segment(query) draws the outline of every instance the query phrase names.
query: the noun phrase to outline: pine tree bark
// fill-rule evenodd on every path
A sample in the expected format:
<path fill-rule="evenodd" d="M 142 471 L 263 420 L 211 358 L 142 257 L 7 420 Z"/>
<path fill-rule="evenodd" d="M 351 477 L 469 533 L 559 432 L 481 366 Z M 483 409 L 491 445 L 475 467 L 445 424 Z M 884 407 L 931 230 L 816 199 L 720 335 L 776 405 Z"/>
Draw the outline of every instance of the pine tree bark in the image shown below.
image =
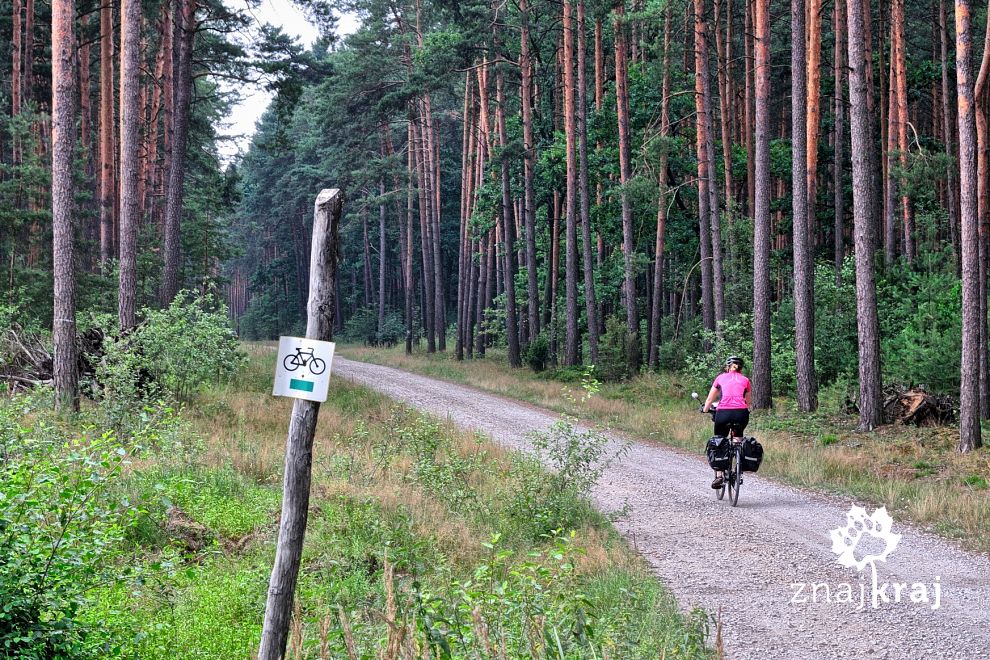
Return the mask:
<path fill-rule="evenodd" d="M 896 94 L 898 70 L 896 64 L 898 57 L 898 46 L 896 32 L 892 31 L 887 96 L 887 110 L 880 124 L 886 129 L 885 138 L 881 139 L 885 143 L 884 162 L 884 204 L 883 208 L 884 252 L 885 267 L 890 268 L 896 259 L 896 215 L 897 183 L 890 160 L 896 156 L 897 142 L 897 123 Z M 897 0 L 892 0 L 893 5 Z"/>
<path fill-rule="evenodd" d="M 413 147 L 415 154 L 420 223 L 420 229 L 423 282 L 424 282 L 423 307 L 425 311 L 423 320 L 425 324 L 427 339 L 427 353 L 436 353 L 436 334 L 438 330 L 435 325 L 435 273 L 433 261 L 434 255 L 431 239 L 431 215 L 427 185 L 427 177 L 424 160 L 423 126 L 422 117 L 416 116 L 413 120 L 413 133 L 414 143 Z"/>
<path fill-rule="evenodd" d="M 74 212 L 72 163 L 75 140 L 75 74 L 73 65 L 76 46 L 73 23 L 76 14 L 73 0 L 52 0 L 52 184 L 54 297 L 53 316 L 53 375 L 57 407 L 64 411 L 79 410 L 78 368 L 76 343 L 75 308 L 74 244 L 73 218 Z"/>
<path fill-rule="evenodd" d="M 703 321 L 706 330 L 716 330 L 718 322 L 724 320 L 724 297 L 722 293 L 721 270 L 721 252 L 720 237 L 715 236 L 718 225 L 718 207 L 713 208 L 712 189 L 712 169 L 714 161 L 711 151 L 708 58 L 704 0 L 694 0 L 695 105 L 697 170 L 698 174 L 699 236 L 701 247 L 701 258 Z"/>
<path fill-rule="evenodd" d="M 577 0 L 577 113 L 578 149 L 578 184 L 580 199 L 579 209 L 581 229 L 584 284 L 590 359 L 592 364 L 598 364 L 598 330 L 597 297 L 594 279 L 593 250 L 591 235 L 590 199 L 588 164 L 587 97 L 586 39 L 585 0 Z"/>
<path fill-rule="evenodd" d="M 625 34 L 625 18 L 624 2 L 619 2 L 614 5 L 615 66 L 617 117 L 619 140 L 619 147 L 622 219 L 625 296 L 627 335 L 626 339 L 627 361 L 630 373 L 637 373 L 640 365 L 640 344 L 638 334 L 638 322 L 635 274 L 634 267 L 634 251 L 632 205 L 626 186 L 631 178 L 630 132 L 629 123 L 628 94 L 627 49 Z"/>
<path fill-rule="evenodd" d="M 990 413 L 990 387 L 987 357 L 987 236 L 990 219 L 990 139 L 988 128 L 990 109 L 990 48 L 985 47 L 974 91 L 977 146 L 977 203 L 979 258 L 979 271 L 978 275 L 979 289 L 979 365 L 980 405 L 981 417 L 987 418 Z M 984 44 L 990 44 L 990 22 L 988 22 Z"/>
<path fill-rule="evenodd" d="M 113 107 L 114 103 L 113 86 L 113 0 L 103 0 L 100 12 L 101 21 L 100 54 L 100 135 L 99 158 L 100 182 L 99 190 L 100 208 L 100 263 L 102 268 L 106 269 L 113 254 L 113 209 L 114 205 L 113 150 Z"/>
<path fill-rule="evenodd" d="M 566 178 L 565 205 L 565 305 L 566 325 L 564 364 L 570 366 L 579 364 L 580 336 L 578 326 L 578 310 L 577 287 L 578 268 L 577 245 L 577 169 L 576 138 L 577 128 L 575 111 L 574 47 L 572 4 L 569 0 L 564 0 L 562 25 L 563 35 L 563 78 Z"/>
<path fill-rule="evenodd" d="M 893 0 L 892 30 L 897 34 L 897 57 L 896 61 L 897 75 L 894 97 L 896 101 L 897 117 L 897 138 L 898 162 L 902 173 L 899 185 L 900 190 L 902 241 L 902 252 L 909 264 L 913 262 L 915 250 L 914 243 L 913 215 L 909 197 L 904 192 L 906 188 L 905 172 L 908 165 L 907 157 L 908 153 L 907 130 L 908 117 L 906 67 L 906 40 L 905 35 L 904 0 Z"/>
<path fill-rule="evenodd" d="M 174 73 L 174 95 L 172 141 L 164 223 L 164 263 L 160 302 L 167 305 L 174 299 L 180 288 L 181 217 L 183 208 L 183 190 L 186 166 L 186 151 L 189 130 L 193 81 L 192 70 L 193 43 L 196 27 L 195 22 L 196 0 L 182 0 L 177 3 L 175 21 L 176 67 Z"/>
<path fill-rule="evenodd" d="M 118 314 L 120 330 L 127 331 L 136 324 L 135 303 L 137 280 L 137 232 L 140 219 L 139 194 L 138 188 L 141 111 L 140 94 L 140 47 L 141 5 L 140 0 L 122 0 L 121 10 L 120 89 L 120 165 L 121 169 L 120 192 L 121 219 L 120 224 L 120 250 Z"/>
<path fill-rule="evenodd" d="M 807 212 L 809 236 L 814 237 L 816 221 L 818 147 L 821 110 L 821 61 L 822 39 L 822 0 L 809 0 L 806 7 L 807 76 L 806 80 L 807 86 L 806 103 L 807 107 L 806 136 L 807 167 L 805 175 L 807 179 Z"/>
<path fill-rule="evenodd" d="M 407 125 L 407 181 L 406 212 L 405 255 L 405 277 L 406 285 L 405 290 L 406 354 L 410 355 L 412 351 L 414 332 L 414 308 L 413 303 L 415 292 L 415 285 L 413 281 L 413 260 L 414 256 L 413 241 L 414 234 L 413 197 L 413 183 L 415 178 L 414 151 L 414 132 L 412 119 Z"/>
<path fill-rule="evenodd" d="M 791 64 L 792 86 L 791 100 L 792 162 L 792 206 L 795 328 L 795 345 L 798 407 L 803 413 L 817 410 L 817 385 L 814 361 L 814 293 L 812 236 L 809 215 L 809 181 L 814 179 L 813 162 L 808 150 L 808 133 L 817 132 L 817 121 L 812 125 L 806 94 L 805 66 L 814 64 L 815 53 L 806 61 L 806 37 L 805 30 L 806 8 L 804 0 L 791 0 Z M 811 1 L 811 11 L 817 11 L 816 0 Z"/>
<path fill-rule="evenodd" d="M 377 328 L 380 342 L 384 332 L 386 304 L 386 280 L 387 258 L 386 225 L 385 185 L 384 178 L 379 181 L 380 198 L 379 203 L 379 246 L 378 295 L 377 299 L 378 307 L 378 319 Z"/>
<path fill-rule="evenodd" d="M 864 3 L 860 0 L 847 0 L 848 40 L 847 44 L 849 69 L 851 152 L 853 172 L 853 208 L 856 269 L 858 350 L 859 360 L 859 427 L 864 430 L 873 429 L 882 423 L 879 332 L 874 273 L 874 220 L 873 192 L 870 152 L 872 119 L 868 106 L 867 50 L 864 35 Z"/>
<path fill-rule="evenodd" d="M 971 9 L 968 0 L 955 0 L 956 54 L 956 77 L 959 137 L 960 202 L 962 269 L 962 344 L 960 400 L 960 430 L 959 451 L 966 452 L 979 448 L 982 444 L 980 421 L 979 345 L 981 320 L 979 316 L 979 220 L 978 216 L 975 100 L 972 79 L 972 64 Z"/>
<path fill-rule="evenodd" d="M 23 83 L 22 102 L 28 103 L 34 100 L 34 38 L 35 4 L 34 0 L 25 0 L 24 35 L 23 70 Z M 42 108 L 44 111 L 44 104 L 41 104 Z"/>
<path fill-rule="evenodd" d="M 505 252 L 503 256 L 504 273 L 503 277 L 506 299 L 506 330 L 508 349 L 508 359 L 511 367 L 521 367 L 517 312 L 515 296 L 516 253 L 515 242 L 515 223 L 513 218 L 509 166 L 507 158 L 503 155 L 500 162 L 502 195 L 502 230 Z M 505 114 L 505 104 L 504 76 L 501 65 L 497 66 L 496 73 L 496 118 L 499 146 L 504 151 L 508 143 Z"/>
<path fill-rule="evenodd" d="M 845 103 L 843 97 L 843 87 L 845 83 L 846 59 L 845 35 L 846 31 L 846 9 L 844 0 L 838 0 L 834 5 L 834 33 L 835 37 L 834 48 L 834 155 L 833 166 L 834 222 L 833 234 L 834 248 L 834 260 L 836 284 L 840 284 L 844 255 L 844 225 L 845 205 L 843 168 L 845 139 Z"/>
<path fill-rule="evenodd" d="M 749 218 L 755 218 L 756 184 L 755 165 L 756 161 L 754 132 L 755 126 L 755 65 L 753 29 L 753 17 L 755 0 L 745 0 L 746 4 L 744 33 L 743 37 L 745 54 L 745 144 L 747 155 L 747 206 Z"/>
<path fill-rule="evenodd" d="M 22 0 L 12 0 L 12 46 L 11 91 L 11 116 L 16 116 L 21 112 L 23 84 L 22 79 L 22 35 L 23 31 L 22 22 L 23 7 Z"/>
<path fill-rule="evenodd" d="M 941 81 L 942 124 L 944 128 L 944 150 L 949 163 L 955 162 L 955 148 L 954 131 L 956 123 L 953 110 L 948 61 L 949 40 L 946 13 L 946 0 L 939 0 L 940 61 Z M 959 224 L 957 190 L 958 184 L 955 167 L 949 166 L 946 183 L 947 195 L 947 212 L 950 231 L 950 238 L 953 248 L 957 276 L 961 277 L 961 250 L 959 242 Z"/>
<path fill-rule="evenodd" d="M 665 237 L 668 203 L 667 199 L 669 182 L 667 174 L 668 164 L 667 141 L 670 135 L 669 103 L 670 91 L 670 53 L 672 8 L 669 2 L 665 9 L 664 21 L 660 135 L 663 142 L 659 165 L 659 178 L 658 183 L 659 195 L 658 202 L 651 316 L 648 356 L 649 369 L 657 370 L 659 366 L 659 349 L 661 341 L 661 326 Z"/>
<path fill-rule="evenodd" d="M 460 222 L 458 262 L 457 317 L 457 337 L 455 347 L 455 356 L 457 360 L 463 360 L 464 356 L 468 322 L 467 318 L 468 262 L 470 258 L 469 243 L 469 224 L 471 213 L 471 184 L 474 174 L 472 164 L 473 152 L 472 143 L 473 88 L 471 71 L 467 71 L 465 75 L 464 97 L 462 117 L 462 154 L 461 177 Z"/>
<path fill-rule="evenodd" d="M 754 301 L 753 305 L 754 343 L 752 382 L 753 386 L 752 403 L 754 408 L 763 409 L 771 407 L 770 312 L 770 246 L 771 236 L 770 213 L 770 185 L 769 139 L 771 129 L 769 107 L 770 85 L 770 31 L 769 0 L 755 0 L 753 12 L 755 62 L 754 66 L 755 90 L 755 204 L 753 252 L 754 256 Z"/>
<path fill-rule="evenodd" d="M 523 163 L 525 246 L 527 273 L 527 289 L 528 295 L 527 306 L 530 342 L 540 334 L 539 293 L 536 239 L 536 198 L 534 185 L 535 163 L 535 142 L 533 128 L 532 92 L 533 84 L 533 64 L 530 52 L 529 15 L 527 0 L 519 0 L 521 29 L 520 52 L 520 63 L 522 80 L 520 92 L 524 148 Z"/>

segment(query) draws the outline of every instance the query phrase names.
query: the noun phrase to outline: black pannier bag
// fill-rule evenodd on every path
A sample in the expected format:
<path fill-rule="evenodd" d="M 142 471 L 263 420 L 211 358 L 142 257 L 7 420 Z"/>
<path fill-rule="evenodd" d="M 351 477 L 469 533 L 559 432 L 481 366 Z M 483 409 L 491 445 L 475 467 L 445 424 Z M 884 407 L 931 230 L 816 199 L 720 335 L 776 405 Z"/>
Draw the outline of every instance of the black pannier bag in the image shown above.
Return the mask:
<path fill-rule="evenodd" d="M 749 437 L 744 439 L 741 450 L 741 469 L 745 471 L 757 472 L 762 462 L 764 453 L 762 445 L 754 438 Z"/>
<path fill-rule="evenodd" d="M 732 449 L 730 439 L 720 436 L 714 436 L 707 442 L 706 452 L 710 466 L 714 470 L 727 470 L 730 466 Z"/>

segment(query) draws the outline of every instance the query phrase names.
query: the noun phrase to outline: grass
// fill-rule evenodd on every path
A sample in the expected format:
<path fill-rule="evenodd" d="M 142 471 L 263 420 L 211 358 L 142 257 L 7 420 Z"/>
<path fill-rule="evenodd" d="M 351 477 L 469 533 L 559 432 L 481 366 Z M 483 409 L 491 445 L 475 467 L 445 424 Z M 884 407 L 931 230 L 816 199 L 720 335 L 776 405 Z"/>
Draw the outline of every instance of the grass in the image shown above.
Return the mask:
<path fill-rule="evenodd" d="M 395 658 L 401 651 L 411 657 L 479 657 L 639 658 L 711 656 L 706 644 L 710 618 L 704 611 L 681 614 L 675 601 L 602 516 L 571 494 L 564 500 L 573 524 L 554 530 L 531 511 L 542 503 L 544 478 L 533 459 L 510 453 L 478 436 L 412 411 L 366 389 L 335 380 L 321 412 L 314 446 L 312 500 L 288 658 Z M 122 564 L 121 580 L 95 589 L 82 617 L 108 635 L 100 657 L 249 658 L 257 649 L 279 514 L 281 460 L 292 401 L 269 395 L 275 353 L 266 345 L 249 345 L 249 364 L 239 378 L 204 395 L 186 410 L 187 433 L 200 441 L 183 443 L 183 451 L 146 457 L 132 464 L 120 488 L 129 499 L 141 502 L 141 519 L 128 533 L 129 550 L 115 555 Z"/>
<path fill-rule="evenodd" d="M 798 413 L 788 399 L 775 398 L 775 411 L 755 413 L 748 431 L 758 435 L 767 452 L 760 475 L 801 487 L 837 494 L 884 506 L 894 514 L 979 551 L 990 552 L 990 491 L 985 487 L 990 478 L 990 452 L 987 448 L 964 455 L 954 451 L 958 436 L 956 429 L 889 426 L 867 433 L 855 431 L 856 417 L 842 413 L 843 392 L 822 392 L 822 410 L 812 415 Z M 552 380 L 553 374 L 536 374 L 528 369 L 510 369 L 501 350 L 490 351 L 485 359 L 457 362 L 451 354 L 404 353 L 402 347 L 387 349 L 349 345 L 337 347 L 343 357 L 390 366 L 466 385 L 571 415 L 645 439 L 701 454 L 712 425 L 708 417 L 697 414 L 697 405 L 690 397 L 692 388 L 705 393 L 706 384 L 691 383 L 677 374 L 644 374 L 626 382 L 602 384 L 599 394 L 586 403 L 577 403 L 570 394 L 580 385 Z"/>

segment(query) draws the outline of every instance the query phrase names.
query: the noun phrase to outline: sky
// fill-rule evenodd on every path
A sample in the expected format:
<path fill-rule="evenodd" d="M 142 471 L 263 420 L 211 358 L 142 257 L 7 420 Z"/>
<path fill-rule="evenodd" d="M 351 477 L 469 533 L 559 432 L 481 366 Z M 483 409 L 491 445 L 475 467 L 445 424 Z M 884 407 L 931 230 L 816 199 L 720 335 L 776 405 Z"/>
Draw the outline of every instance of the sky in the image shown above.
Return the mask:
<path fill-rule="evenodd" d="M 233 106 L 220 131 L 222 135 L 233 137 L 233 141 L 221 141 L 220 150 L 221 157 L 224 162 L 230 162 L 237 153 L 245 151 L 255 130 L 255 125 L 272 99 L 272 94 L 264 89 L 262 85 L 240 85 L 241 101 Z M 309 22 L 302 11 L 290 0 L 262 0 L 260 6 L 251 12 L 259 23 L 269 23 L 281 27 L 286 34 L 297 37 L 306 47 L 310 47 L 318 37 L 318 29 Z M 358 22 L 355 16 L 345 14 L 339 19 L 338 32 L 341 36 L 353 33 L 358 28 Z M 232 8 L 245 8 L 245 0 L 227 0 L 227 5 Z"/>

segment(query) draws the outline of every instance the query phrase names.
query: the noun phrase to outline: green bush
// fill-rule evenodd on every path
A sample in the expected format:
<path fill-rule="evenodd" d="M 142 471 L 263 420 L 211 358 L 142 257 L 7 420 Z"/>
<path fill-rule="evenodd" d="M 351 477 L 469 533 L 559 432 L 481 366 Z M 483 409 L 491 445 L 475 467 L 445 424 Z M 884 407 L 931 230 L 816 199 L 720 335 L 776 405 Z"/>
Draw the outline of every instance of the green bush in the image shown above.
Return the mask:
<path fill-rule="evenodd" d="M 182 401 L 188 400 L 210 383 L 228 380 L 239 371 L 246 362 L 246 355 L 240 350 L 238 339 L 230 327 L 226 306 L 211 294 L 201 295 L 183 291 L 165 310 L 143 309 L 143 321 L 131 331 L 115 338 L 107 339 L 104 344 L 105 354 L 97 368 L 97 379 L 103 389 L 102 396 L 105 402 L 128 405 L 136 401 L 152 400 L 164 394 Z"/>
<path fill-rule="evenodd" d="M 548 338 L 545 333 L 540 333 L 524 350 L 523 357 L 527 365 L 535 372 L 543 372 L 547 367 L 550 357 L 550 346 Z"/>
<path fill-rule="evenodd" d="M 623 319 L 617 316 L 611 316 L 606 321 L 606 331 L 601 337 L 599 343 L 599 357 L 598 362 L 595 366 L 597 375 L 603 382 L 614 382 L 624 380 L 631 376 L 628 358 L 628 352 L 630 337 Z"/>
<path fill-rule="evenodd" d="M 386 313 L 384 324 L 381 333 L 378 329 L 378 315 L 377 308 L 370 306 L 359 308 L 345 323 L 341 335 L 342 339 L 352 342 L 359 342 L 365 345 L 391 347 L 404 340 L 405 334 L 405 325 L 402 314 L 392 311 Z"/>
<path fill-rule="evenodd" d="M 104 657 L 111 639 L 103 639 L 100 628 L 83 624 L 79 616 L 91 588 L 120 579 L 120 570 L 111 559 L 139 512 L 136 506 L 113 495 L 127 451 L 113 433 L 68 435 L 40 420 L 30 427 L 16 421 L 31 400 L 15 398 L 0 411 L 4 431 L 0 436 L 0 572 L 0 653 L 4 657 L 31 658 L 65 658 Z"/>

